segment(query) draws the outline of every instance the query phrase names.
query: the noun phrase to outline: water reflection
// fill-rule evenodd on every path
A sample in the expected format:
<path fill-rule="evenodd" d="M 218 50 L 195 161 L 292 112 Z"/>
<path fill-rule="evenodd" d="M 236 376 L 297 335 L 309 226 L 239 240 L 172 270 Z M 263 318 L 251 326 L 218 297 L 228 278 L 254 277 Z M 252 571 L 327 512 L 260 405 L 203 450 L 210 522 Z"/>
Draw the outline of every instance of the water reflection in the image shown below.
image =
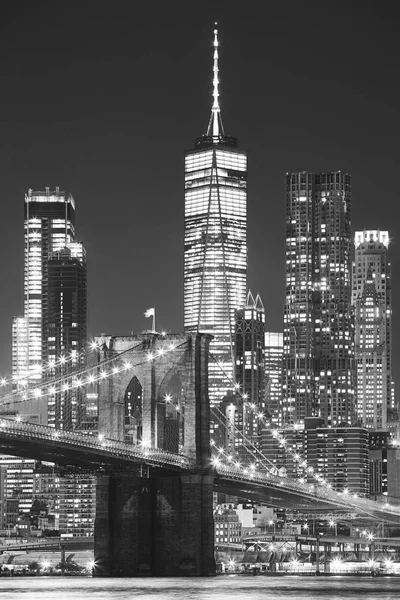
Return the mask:
<path fill-rule="evenodd" d="M 142 598 L 150 600 L 282 600 L 288 599 L 309 600 L 326 598 L 328 600 L 359 600 L 364 599 L 394 600 L 399 598 L 399 578 L 344 577 L 338 576 L 320 578 L 299 576 L 274 577 L 233 575 L 210 578 L 157 578 L 107 579 L 44 577 L 6 578 L 0 579 L 0 600 L 20 599 L 21 595 L 30 600 L 111 600 L 136 600 Z"/>

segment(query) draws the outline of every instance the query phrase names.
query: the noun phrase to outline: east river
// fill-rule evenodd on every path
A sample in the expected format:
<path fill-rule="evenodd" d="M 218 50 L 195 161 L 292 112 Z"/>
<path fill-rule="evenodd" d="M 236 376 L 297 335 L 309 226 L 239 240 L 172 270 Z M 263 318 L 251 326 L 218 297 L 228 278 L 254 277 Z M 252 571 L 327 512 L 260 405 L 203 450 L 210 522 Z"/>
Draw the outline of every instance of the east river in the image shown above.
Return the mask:
<path fill-rule="evenodd" d="M 0 600 L 12 600 L 16 599 L 39 600 L 137 600 L 142 598 L 148 600 L 281 600 L 287 599 L 306 600 L 322 599 L 333 600 L 345 599 L 352 600 L 366 599 L 381 600 L 398 600 L 400 593 L 400 578 L 345 577 L 341 576 L 321 577 L 291 576 L 281 577 L 232 575 L 209 578 L 164 578 L 104 579 L 56 577 L 20 577 L 0 579 Z"/>

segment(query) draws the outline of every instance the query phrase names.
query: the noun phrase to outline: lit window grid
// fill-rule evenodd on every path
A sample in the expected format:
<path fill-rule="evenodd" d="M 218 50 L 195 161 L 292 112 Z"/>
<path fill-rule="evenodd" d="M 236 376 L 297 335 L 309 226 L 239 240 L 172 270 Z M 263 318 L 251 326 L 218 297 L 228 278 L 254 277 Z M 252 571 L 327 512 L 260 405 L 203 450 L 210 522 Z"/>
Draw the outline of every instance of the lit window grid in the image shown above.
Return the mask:
<path fill-rule="evenodd" d="M 42 285 L 43 269 L 42 265 L 44 248 L 42 239 L 43 233 L 41 218 L 33 217 L 25 221 L 24 226 L 25 250 L 24 287 L 25 291 L 24 312 L 27 322 L 29 340 L 28 344 L 27 363 L 25 369 L 29 374 L 29 380 L 37 382 L 41 380 L 41 374 L 36 367 L 41 364 L 42 356 Z M 69 220 L 61 219 L 50 219 L 49 234 L 50 242 L 48 248 L 49 253 L 59 250 L 74 241 L 75 230 L 73 225 Z M 55 202 L 70 203 L 75 206 L 71 195 L 66 200 L 65 193 L 45 195 L 36 191 L 25 197 L 25 203 L 34 202 Z"/>
<path fill-rule="evenodd" d="M 366 427 L 385 429 L 387 425 L 387 409 L 392 406 L 391 378 L 391 270 L 387 251 L 389 243 L 388 232 L 381 232 L 376 230 L 355 233 L 355 259 L 353 263 L 353 278 L 352 301 L 356 311 L 355 327 L 357 371 L 358 375 L 357 398 L 357 408 L 358 414 Z M 373 285 L 366 286 L 368 270 L 372 271 Z M 372 394 L 374 398 L 374 406 L 372 406 Z M 364 365 L 364 372 L 360 369 Z"/>
<path fill-rule="evenodd" d="M 349 257 L 351 244 L 349 210 L 351 196 L 348 176 L 341 174 L 321 175 L 327 179 L 332 176 L 337 179 L 335 183 L 323 183 L 314 187 L 313 174 L 298 173 L 290 175 L 287 198 L 286 282 L 285 331 L 285 356 L 295 363 L 295 377 L 289 374 L 285 384 L 286 419 L 290 421 L 293 417 L 302 418 L 308 414 L 317 414 L 323 408 L 328 422 L 334 424 L 336 418 L 351 416 L 351 405 L 354 401 L 354 382 L 341 388 L 347 397 L 348 409 L 341 395 L 335 398 L 334 390 L 323 383 L 321 388 L 313 384 L 314 378 L 312 355 L 317 347 L 328 357 L 335 354 L 347 359 L 347 371 L 349 369 L 353 353 L 352 339 L 346 340 L 345 331 L 351 330 Z M 322 313 L 327 311 L 322 323 L 316 328 L 317 316 L 309 295 L 320 289 Z M 343 314 L 335 335 L 331 335 L 331 324 L 337 317 L 337 302 L 343 303 Z M 310 385 L 299 385 L 300 373 L 304 380 L 310 381 Z M 330 333 L 316 335 L 322 326 Z M 335 343 L 335 338 L 343 339 L 342 343 Z M 330 302 L 333 294 L 335 303 Z"/>
<path fill-rule="evenodd" d="M 233 331 L 235 308 L 244 305 L 246 294 L 247 247 L 246 232 L 246 180 L 228 176 L 228 170 L 246 173 L 246 156 L 242 153 L 214 149 L 188 153 L 185 162 L 185 246 L 184 269 L 184 320 L 185 330 L 196 330 L 199 324 L 200 331 L 211 333 L 215 338 L 211 343 L 210 350 L 222 365 L 228 376 L 223 375 L 220 368 L 209 367 L 209 381 L 211 401 L 222 398 L 231 386 L 229 380 L 233 374 L 233 368 L 230 350 L 230 336 Z M 211 176 L 214 151 L 218 177 Z"/>

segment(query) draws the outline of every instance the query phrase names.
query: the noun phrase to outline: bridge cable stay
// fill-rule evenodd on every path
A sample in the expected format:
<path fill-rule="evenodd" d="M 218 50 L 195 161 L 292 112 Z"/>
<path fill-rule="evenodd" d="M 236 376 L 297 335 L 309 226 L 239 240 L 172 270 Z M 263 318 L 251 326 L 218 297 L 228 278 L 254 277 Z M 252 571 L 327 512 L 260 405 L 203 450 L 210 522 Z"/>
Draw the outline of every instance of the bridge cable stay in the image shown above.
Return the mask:
<path fill-rule="evenodd" d="M 118 360 L 124 355 L 141 347 L 142 342 L 123 351 L 94 364 L 54 378 L 43 383 L 33 386 L 28 390 L 34 392 L 39 389 L 41 391 L 46 390 L 55 384 L 71 379 L 80 375 L 84 375 L 92 371 L 98 370 L 98 369 Z M 112 371 L 104 372 L 93 380 L 89 381 L 81 381 L 82 386 L 87 385 L 99 380 L 113 376 L 118 373 L 114 370 Z M 126 369 L 144 364 L 150 360 L 154 360 L 155 356 L 149 356 L 149 352 L 146 359 L 134 364 L 126 363 L 125 369 L 119 369 L 119 372 Z M 19 393 L 10 393 L 0 398 L 0 400 L 14 398 Z M 167 352 L 178 349 L 186 343 L 175 346 L 164 351 Z M 25 401 L 37 397 L 35 394 L 30 398 L 23 397 L 21 401 Z M 18 400 L 13 400 L 13 403 Z"/>
<path fill-rule="evenodd" d="M 12 392 L 0 397 L 0 403 L 2 404 L 4 400 L 13 399 L 12 403 L 20 401 L 25 401 L 37 397 L 35 394 L 35 390 L 41 390 L 42 392 L 55 385 L 65 382 L 65 381 L 88 373 L 115 361 L 125 354 L 138 348 L 142 344 L 137 344 L 122 352 L 105 359 L 92 365 L 86 365 L 68 373 L 56 376 L 51 379 L 46 380 L 45 383 L 41 382 L 29 387 L 22 395 L 32 391 L 32 398 L 24 397 L 20 400 L 15 400 L 15 396 L 21 395 L 21 392 Z"/>
<path fill-rule="evenodd" d="M 267 457 L 265 455 L 258 446 L 243 433 L 236 424 L 232 424 L 234 429 L 246 444 L 241 445 L 241 448 L 249 453 L 257 460 L 262 460 L 269 465 L 265 468 L 276 470 L 276 465 Z M 213 407 L 213 413 L 223 425 L 226 428 L 226 417 L 219 407 Z M 250 407 L 251 405 L 246 399 L 245 395 L 240 393 L 238 386 L 231 381 L 233 386 L 241 397 L 243 402 L 243 406 Z M 228 378 L 229 377 L 217 359 L 216 359 L 210 351 L 209 355 Z M 261 412 L 255 416 L 260 419 Z M 220 418 L 217 417 L 217 411 L 220 415 Z M 255 457 L 256 453 L 260 458 Z M 223 421 L 220 421 L 222 417 Z"/>
<path fill-rule="evenodd" d="M 301 467 L 305 469 L 311 475 L 313 475 L 316 480 L 320 485 L 325 482 L 330 490 L 332 486 L 327 482 L 319 474 L 315 474 L 313 467 L 308 467 L 306 460 L 301 457 L 298 453 L 292 452 L 290 448 L 286 445 L 287 443 L 286 439 L 282 436 L 280 436 L 278 430 L 271 427 L 271 424 L 262 412 L 258 412 L 257 417 L 265 427 L 267 431 L 269 431 L 273 437 L 277 438 L 280 444 L 291 456 L 295 462 L 299 462 Z M 257 408 L 256 406 L 247 400 L 248 396 L 245 392 L 241 392 L 239 384 L 236 383 L 231 379 L 232 386 L 236 393 L 241 398 L 243 405 L 251 412 L 256 412 Z M 229 375 L 224 371 L 223 367 L 210 351 L 210 356 L 222 371 L 224 372 L 225 376 L 229 378 Z M 275 464 L 273 468 L 276 468 Z M 300 481 L 303 482 L 300 477 Z M 268 460 L 266 456 L 266 460 Z"/>
<path fill-rule="evenodd" d="M 122 358 L 123 356 L 143 348 L 142 342 L 134 345 L 125 350 L 96 363 L 47 380 L 45 383 L 35 385 L 29 389 L 30 396 L 26 393 L 22 396 L 18 393 L 7 394 L 0 399 L 0 411 L 6 407 L 29 401 L 35 399 L 40 399 L 52 395 L 69 393 L 89 385 L 92 385 L 107 378 L 114 376 L 123 371 L 131 369 L 146 363 L 164 355 L 170 352 L 182 349 L 187 345 L 187 341 L 177 345 L 172 343 L 168 346 L 163 347 L 159 349 L 158 353 L 153 354 L 148 352 L 145 359 L 139 360 L 139 356 L 131 362 L 125 362 L 123 367 L 115 367 L 107 371 L 105 368 L 112 363 Z M 96 371 L 96 375 L 91 375 L 84 379 L 83 377 L 89 373 Z"/>
<path fill-rule="evenodd" d="M 234 429 L 240 436 L 245 443 L 239 447 L 248 453 L 257 463 L 259 462 L 268 472 L 276 468 L 272 461 L 266 457 L 257 445 L 253 442 L 244 434 L 240 430 L 237 425 L 234 425 Z M 218 420 L 222 426 L 226 428 L 226 417 L 222 411 L 218 407 L 214 407 L 213 414 Z M 224 449 L 217 446 L 215 441 L 211 439 L 211 443 L 214 449 L 218 452 L 224 451 Z M 231 457 L 231 461 L 233 457 L 229 454 L 226 455 Z M 234 449 L 231 450 L 234 454 Z M 261 461 L 265 461 L 265 464 Z"/>
<path fill-rule="evenodd" d="M 315 479 L 318 485 L 329 490 L 330 494 L 338 495 L 341 501 L 353 509 L 357 505 L 360 510 L 373 518 L 379 518 L 370 511 L 378 509 L 393 510 L 393 507 L 388 503 L 380 505 L 381 504 L 367 499 L 361 498 L 356 495 L 350 495 L 346 489 L 342 492 L 337 492 L 332 489 L 332 485 L 323 477 L 314 471 L 313 467 L 307 465 L 307 461 L 298 453 L 291 450 L 287 444 L 286 438 L 279 433 L 277 429 L 271 427 L 270 423 L 263 414 L 259 413 L 258 415 L 261 421 L 269 432 L 277 439 L 286 452 L 288 452 L 295 462 L 299 464 L 307 473 Z M 244 406 L 248 407 L 250 410 L 255 411 L 256 407 L 247 401 L 247 394 L 240 392 L 240 386 L 233 381 L 225 371 L 217 359 L 209 352 L 210 356 L 218 366 L 231 381 L 233 388 L 238 394 L 242 400 Z M 300 484 L 307 483 L 303 477 L 299 479 Z M 310 489 L 315 488 L 311 483 Z"/>
<path fill-rule="evenodd" d="M 43 364 L 38 364 L 36 369 L 31 373 L 20 375 L 0 377 L 0 389 L 12 385 L 20 384 L 21 388 L 28 387 L 29 383 L 29 379 L 35 375 L 44 373 L 45 374 L 62 366 L 65 367 L 71 362 L 80 364 L 83 358 L 84 360 L 89 353 L 89 351 L 97 350 L 97 344 L 90 343 L 88 348 L 83 349 L 81 352 L 72 351 L 69 355 L 60 354 L 57 358 L 47 361 Z M 4 396 L 0 396 L 0 399 Z"/>

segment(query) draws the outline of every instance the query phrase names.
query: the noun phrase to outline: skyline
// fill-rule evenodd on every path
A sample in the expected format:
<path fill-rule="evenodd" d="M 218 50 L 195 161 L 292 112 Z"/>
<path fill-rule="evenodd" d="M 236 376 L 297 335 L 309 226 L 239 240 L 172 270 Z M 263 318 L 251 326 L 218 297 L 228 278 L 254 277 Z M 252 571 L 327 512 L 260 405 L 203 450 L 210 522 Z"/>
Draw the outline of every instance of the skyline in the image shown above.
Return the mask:
<path fill-rule="evenodd" d="M 400 289 L 395 222 L 399 211 L 392 199 L 396 192 L 395 155 L 400 118 L 395 110 L 399 89 L 390 76 L 395 64 L 395 31 L 390 37 L 379 11 L 353 15 L 365 28 L 351 31 L 351 20 L 341 25 L 342 45 L 334 51 L 321 47 L 320 57 L 311 54 L 318 40 L 294 53 L 295 12 L 288 15 L 273 7 L 267 37 L 260 40 L 262 25 L 252 17 L 217 14 L 208 3 L 201 15 L 179 14 L 176 5 L 157 20 L 147 21 L 148 32 L 127 2 L 124 8 L 138 20 L 108 24 L 105 3 L 97 10 L 91 45 L 85 46 L 85 31 L 93 16 L 86 2 L 73 28 L 73 13 L 46 3 L 30 12 L 27 2 L 24 20 L 16 14 L 4 31 L 2 69 L 6 82 L 1 111 L 5 116 L 2 156 L 4 169 L 0 190 L 6 209 L 0 224 L 0 236 L 3 255 L 3 281 L 8 281 L 0 301 L 0 373 L 11 373 L 11 316 L 22 314 L 23 258 L 23 200 L 26 190 L 57 186 L 73 195 L 77 208 L 77 228 L 88 253 L 89 331 L 91 337 L 104 331 L 114 334 L 138 332 L 149 327 L 143 314 L 148 307 L 156 305 L 159 328 L 183 332 L 183 152 L 193 147 L 194 139 L 206 131 L 212 100 L 212 27 L 218 19 L 221 39 L 220 66 L 222 115 L 227 134 L 236 136 L 249 157 L 249 236 L 248 287 L 261 296 L 266 309 L 266 331 L 283 331 L 285 200 L 284 184 L 286 171 L 348 171 L 353 177 L 353 232 L 364 228 L 389 230 L 393 281 L 393 318 L 394 366 L 400 351 L 395 303 Z M 314 69 L 328 59 L 338 81 L 312 79 Z M 71 29 L 74 46 L 48 49 L 52 34 L 62 38 Z M 281 46 L 272 54 L 273 44 L 287 27 L 288 48 Z M 352 61 L 360 66 L 352 92 L 348 87 Z M 32 44 L 36 22 L 47 35 Z M 358 49 L 341 64 L 352 40 Z M 259 77 L 260 65 L 265 65 L 268 82 Z M 312 29 L 307 10 L 301 24 Z M 340 21 L 339 15 L 331 15 L 331 28 Z M 372 79 L 375 83 L 363 97 L 363 89 Z M 331 115 L 331 131 L 326 135 L 326 119 Z M 370 110 L 377 102 L 387 106 L 382 110 Z M 152 39 L 151 52 L 145 53 L 146 41 Z M 376 27 L 375 45 L 368 35 Z M 291 91 L 302 86 L 301 98 Z M 55 98 L 56 86 L 65 91 Z M 126 40 L 129 27 L 136 33 Z M 302 60 L 309 57 L 309 70 Z M 375 214 L 377 195 L 380 211 Z M 161 245 L 163 262 L 158 264 Z"/>

